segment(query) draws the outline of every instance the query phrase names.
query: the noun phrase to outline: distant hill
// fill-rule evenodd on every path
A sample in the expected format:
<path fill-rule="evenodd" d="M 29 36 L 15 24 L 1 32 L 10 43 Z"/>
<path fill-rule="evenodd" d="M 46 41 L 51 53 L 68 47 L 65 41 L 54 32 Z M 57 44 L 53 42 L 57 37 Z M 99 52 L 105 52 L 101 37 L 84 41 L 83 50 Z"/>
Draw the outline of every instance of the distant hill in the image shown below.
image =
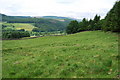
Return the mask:
<path fill-rule="evenodd" d="M 60 21 L 68 19 L 66 20 L 74 20 L 81 21 L 81 19 L 79 19 L 67 17 L 55 16 L 35 16 L 33 17 L 39 18 L 52 19 L 60 20 Z"/>
<path fill-rule="evenodd" d="M 59 31 L 57 30 L 62 31 L 63 31 L 67 28 L 66 27 L 69 23 L 69 22 L 73 20 L 74 19 L 71 19 L 64 17 L 48 16 L 44 17 L 46 16 L 42 17 L 37 17 L 23 16 L 8 16 L 4 14 L 0 14 L 2 15 L 2 20 L 3 22 L 12 23 L 33 23 L 34 26 L 40 28 L 42 32 L 43 31 Z"/>
<path fill-rule="evenodd" d="M 62 20 L 63 19 L 74 20 L 81 21 L 81 19 L 78 19 L 67 17 L 55 16 L 42 16 L 42 18 L 55 19 Z"/>
<path fill-rule="evenodd" d="M 73 18 L 66 17 L 54 16 L 44 16 L 41 18 L 45 18 L 54 19 L 71 19 Z"/>
<path fill-rule="evenodd" d="M 3 14 L 0 13 L 0 14 L 2 17 L 2 21 L 11 21 L 16 19 L 27 18 L 32 18 L 29 16 L 10 16 Z"/>

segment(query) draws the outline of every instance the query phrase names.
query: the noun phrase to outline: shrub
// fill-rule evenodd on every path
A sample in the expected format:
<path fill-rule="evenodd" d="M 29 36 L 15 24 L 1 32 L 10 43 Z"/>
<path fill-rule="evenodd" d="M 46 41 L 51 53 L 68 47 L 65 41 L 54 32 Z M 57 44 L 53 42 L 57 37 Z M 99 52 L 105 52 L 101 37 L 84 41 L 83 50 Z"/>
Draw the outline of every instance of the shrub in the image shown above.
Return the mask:
<path fill-rule="evenodd" d="M 26 37 L 30 37 L 30 36 L 29 32 L 25 31 L 21 31 L 11 30 L 12 31 L 8 30 L 4 30 L 2 34 L 2 39 L 17 39 L 15 38 L 19 39 L 18 38 Z"/>

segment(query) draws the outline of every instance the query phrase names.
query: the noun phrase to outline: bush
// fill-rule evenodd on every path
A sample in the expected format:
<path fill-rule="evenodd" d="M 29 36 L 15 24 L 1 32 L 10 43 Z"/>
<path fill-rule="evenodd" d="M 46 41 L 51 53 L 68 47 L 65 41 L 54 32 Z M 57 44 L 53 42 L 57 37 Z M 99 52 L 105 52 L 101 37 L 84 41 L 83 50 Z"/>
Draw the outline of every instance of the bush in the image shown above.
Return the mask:
<path fill-rule="evenodd" d="M 16 39 L 24 37 L 30 37 L 30 36 L 29 32 L 25 31 L 17 31 L 13 30 L 9 31 L 10 30 L 4 30 L 2 34 L 2 39 Z"/>
<path fill-rule="evenodd" d="M 40 28 L 33 28 L 32 31 L 35 32 L 40 32 Z"/>

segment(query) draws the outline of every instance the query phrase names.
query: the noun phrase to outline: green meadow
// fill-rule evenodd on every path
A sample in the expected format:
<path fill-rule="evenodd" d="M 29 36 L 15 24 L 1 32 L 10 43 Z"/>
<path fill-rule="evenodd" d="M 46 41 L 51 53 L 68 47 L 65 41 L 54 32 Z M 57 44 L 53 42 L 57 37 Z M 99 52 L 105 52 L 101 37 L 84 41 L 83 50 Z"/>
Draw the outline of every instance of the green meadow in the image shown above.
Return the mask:
<path fill-rule="evenodd" d="M 116 78 L 118 73 L 118 35 L 114 33 L 109 32 L 95 31 L 84 31 L 86 32 L 82 32 L 74 34 L 61 36 L 48 36 L 31 39 L 19 40 L 3 40 L 3 50 L 2 54 L 3 58 L 2 62 L 3 78 Z M 13 25 L 17 25 L 19 24 L 15 24 Z"/>
<path fill-rule="evenodd" d="M 9 26 L 5 28 L 12 28 L 17 30 L 24 29 L 28 31 L 32 31 L 33 27 L 34 28 L 36 27 L 31 24 L 33 23 L 29 24 L 31 23 L 3 23 L 3 25 Z M 14 26 L 14 27 L 13 28 L 13 26 Z"/>

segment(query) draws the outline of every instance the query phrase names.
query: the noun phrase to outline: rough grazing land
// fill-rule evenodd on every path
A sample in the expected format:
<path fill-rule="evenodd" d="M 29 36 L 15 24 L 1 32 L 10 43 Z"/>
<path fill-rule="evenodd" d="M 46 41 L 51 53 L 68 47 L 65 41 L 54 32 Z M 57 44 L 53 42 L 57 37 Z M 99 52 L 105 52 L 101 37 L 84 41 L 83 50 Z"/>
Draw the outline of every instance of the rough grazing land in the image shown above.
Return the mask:
<path fill-rule="evenodd" d="M 24 29 L 28 31 L 32 31 L 32 29 L 36 26 L 31 25 L 33 24 L 23 23 L 5 23 L 3 24 L 9 27 L 11 27 L 15 26 L 14 29 L 21 30 L 19 29 Z"/>
<path fill-rule="evenodd" d="M 118 72 L 118 38 L 117 34 L 106 32 L 108 33 L 106 33 L 99 31 L 85 31 L 87 32 L 83 32 L 75 34 L 64 36 L 49 36 L 31 39 L 21 40 L 4 40 L 3 43 L 3 77 L 6 78 L 69 78 L 113 78 L 117 76 Z"/>

